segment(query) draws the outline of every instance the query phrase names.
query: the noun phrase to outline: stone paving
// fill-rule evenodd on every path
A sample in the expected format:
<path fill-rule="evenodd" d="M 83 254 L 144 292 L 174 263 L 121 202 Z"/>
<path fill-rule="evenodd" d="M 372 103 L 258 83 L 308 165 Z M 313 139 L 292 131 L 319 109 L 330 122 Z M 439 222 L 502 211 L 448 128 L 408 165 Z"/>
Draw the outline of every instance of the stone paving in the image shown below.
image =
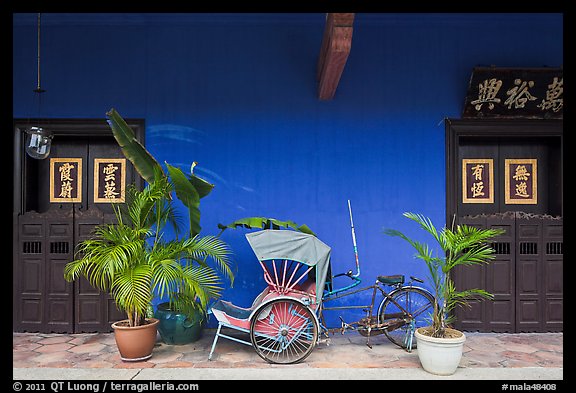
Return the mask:
<path fill-rule="evenodd" d="M 137 368 L 274 368 L 287 366 L 269 364 L 260 358 L 252 347 L 220 338 L 211 362 L 208 358 L 215 331 L 208 328 L 197 342 L 184 345 L 168 345 L 158 339 L 152 357 L 146 361 L 136 362 L 125 362 L 120 359 L 112 333 L 59 334 L 13 333 L 13 368 L 81 368 L 85 369 L 106 368 L 122 369 Z M 468 332 L 460 368 L 521 368 L 526 367 L 563 368 L 563 333 L 486 333 Z M 416 350 L 409 353 L 394 345 L 384 335 L 371 338 L 372 350 L 367 346 L 365 338 L 353 332 L 343 335 L 337 334 L 330 337 L 329 342 L 321 342 L 306 360 L 290 367 L 315 368 L 421 368 Z M 228 331 L 230 335 L 241 334 L 235 331 Z"/>

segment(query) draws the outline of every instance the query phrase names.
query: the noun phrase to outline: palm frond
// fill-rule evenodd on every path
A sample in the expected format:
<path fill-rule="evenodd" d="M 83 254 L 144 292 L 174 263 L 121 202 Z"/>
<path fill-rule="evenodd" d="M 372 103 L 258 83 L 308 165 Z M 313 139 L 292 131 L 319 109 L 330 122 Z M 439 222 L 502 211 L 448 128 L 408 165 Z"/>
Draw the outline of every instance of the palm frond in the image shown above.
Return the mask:
<path fill-rule="evenodd" d="M 211 268 L 207 266 L 186 266 L 183 272 L 184 282 L 191 292 L 194 293 L 203 308 L 206 308 L 210 299 L 216 299 L 220 297 L 223 290 L 220 278 L 216 272 Z"/>
<path fill-rule="evenodd" d="M 142 256 L 145 244 L 131 228 L 121 225 L 114 225 L 106 224 L 97 228 L 95 232 L 95 238 L 83 241 L 78 247 L 76 255 L 81 257 L 69 263 L 65 268 L 65 277 L 70 280 L 76 279 L 82 274 L 95 287 L 102 290 L 107 291 L 110 283 L 116 273 L 125 269 L 132 264 L 134 260 Z"/>
<path fill-rule="evenodd" d="M 482 289 L 475 288 L 458 291 L 455 287 L 453 282 L 449 281 L 446 289 L 447 297 L 446 295 L 447 300 L 445 308 L 447 313 L 449 313 L 458 306 L 470 306 L 469 302 L 472 300 L 491 299 L 495 297 L 490 293 Z"/>
<path fill-rule="evenodd" d="M 166 259 L 159 260 L 153 265 L 152 282 L 154 288 L 154 292 L 161 298 L 168 295 L 172 292 L 176 292 L 178 289 L 182 274 L 182 267 L 178 261 L 173 259 L 168 258 Z"/>
<path fill-rule="evenodd" d="M 445 272 L 449 271 L 455 267 L 461 265 L 465 266 L 470 265 L 484 264 L 488 263 L 495 258 L 495 254 L 493 249 L 489 246 L 479 246 L 481 247 L 472 248 L 465 250 L 465 252 L 459 254 L 448 260 L 445 267 Z"/>
<path fill-rule="evenodd" d="M 152 300 L 151 291 L 151 270 L 149 265 L 141 264 L 132 267 L 115 276 L 111 286 L 111 293 L 116 303 L 121 309 L 126 310 L 127 314 L 133 316 L 134 320 L 138 320 L 138 316 L 145 316 L 149 305 Z"/>
<path fill-rule="evenodd" d="M 194 238 L 185 240 L 183 244 L 186 249 L 187 256 L 204 266 L 207 258 L 214 261 L 224 276 L 230 280 L 231 285 L 233 285 L 234 275 L 232 269 L 232 263 L 230 259 L 231 251 L 228 245 L 218 237 L 212 236 L 205 236 L 201 237 L 197 235 Z"/>
<path fill-rule="evenodd" d="M 161 298 L 170 293 L 177 291 L 182 279 L 182 266 L 180 262 L 183 252 L 181 241 L 161 242 L 161 246 L 154 247 L 148 255 L 148 260 L 151 267 L 153 276 L 152 280 L 154 292 Z"/>
<path fill-rule="evenodd" d="M 438 231 L 430 219 L 424 215 L 410 212 L 406 212 L 402 214 L 408 218 L 414 221 L 420 225 L 420 227 L 433 236 L 436 241 L 441 245 L 443 249 L 444 242 Z"/>

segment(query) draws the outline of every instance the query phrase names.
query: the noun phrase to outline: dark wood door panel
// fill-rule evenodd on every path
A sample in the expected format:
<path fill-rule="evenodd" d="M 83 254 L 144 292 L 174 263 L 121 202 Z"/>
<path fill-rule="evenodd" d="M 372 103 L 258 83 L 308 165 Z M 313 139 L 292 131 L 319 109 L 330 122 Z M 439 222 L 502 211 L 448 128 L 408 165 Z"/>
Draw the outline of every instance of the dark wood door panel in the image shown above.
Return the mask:
<path fill-rule="evenodd" d="M 112 329 L 107 317 L 109 313 L 110 296 L 106 293 L 100 291 L 89 283 L 84 277 L 75 282 L 74 323 L 76 332 L 107 332 L 112 330 Z M 105 222 L 105 216 L 99 205 L 92 204 L 89 209 L 77 209 L 75 213 L 75 218 L 74 222 L 75 230 L 75 244 L 79 244 L 81 241 L 89 239 L 93 234 L 94 227 Z"/>
<path fill-rule="evenodd" d="M 514 315 L 515 311 L 515 274 L 514 255 L 515 245 L 514 240 L 516 231 L 514 218 L 507 215 L 479 215 L 473 216 L 460 217 L 458 223 L 483 229 L 488 228 L 497 228 L 505 231 L 505 233 L 496 238 L 491 245 L 496 251 L 495 259 L 488 264 L 469 266 L 459 266 L 454 275 L 455 284 L 459 290 L 478 288 L 484 289 L 493 294 L 495 298 L 490 301 L 482 300 L 474 301 L 470 309 L 463 307 L 456 310 L 457 327 L 463 330 L 476 331 L 495 331 L 500 332 L 513 331 L 515 327 Z M 472 310 L 477 316 L 477 320 L 472 320 L 466 316 Z"/>
<path fill-rule="evenodd" d="M 14 168 L 19 175 L 15 176 L 13 223 L 14 228 L 13 245 L 13 296 L 15 304 L 13 311 L 13 330 L 18 331 L 57 332 L 111 332 L 111 323 L 124 318 L 108 295 L 100 292 L 83 279 L 71 283 L 64 280 L 63 275 L 65 265 L 74 258 L 78 243 L 91 237 L 94 226 L 106 222 L 113 222 L 113 211 L 109 203 L 94 203 L 94 160 L 98 158 L 124 158 L 105 120 L 61 119 L 34 120 L 34 123 L 51 130 L 54 134 L 50 157 L 44 160 L 34 160 L 23 153 L 24 130 L 31 120 L 15 120 L 15 141 Z M 50 202 L 50 162 L 51 158 L 74 158 L 82 160 L 80 202 Z M 144 123 L 140 120 L 127 120 L 140 142 L 144 143 Z M 142 181 L 135 173 L 130 162 L 126 161 L 126 184 L 134 183 L 142 187 Z"/>
<path fill-rule="evenodd" d="M 537 298 L 524 298 L 522 299 L 518 299 L 516 304 L 517 310 L 516 316 L 517 320 L 517 332 L 542 332 L 541 317 L 541 312 L 542 308 L 540 300 Z"/>
<path fill-rule="evenodd" d="M 72 240 L 71 210 L 65 211 L 54 209 L 46 214 L 30 212 L 19 217 L 20 240 L 19 245 L 19 259 L 17 279 L 15 284 L 17 305 L 16 320 L 14 325 L 17 330 L 51 332 L 69 332 L 73 331 L 72 320 L 73 285 L 65 281 L 63 277 L 64 265 L 71 260 L 72 254 L 71 248 Z"/>
<path fill-rule="evenodd" d="M 483 228 L 491 227 L 503 229 L 507 232 L 499 237 L 491 244 L 496 252 L 495 259 L 487 265 L 470 267 L 460 267 L 455 271 L 454 278 L 458 289 L 483 288 L 494 295 L 494 300 L 473 302 L 471 309 L 456 311 L 457 327 L 466 330 L 513 332 L 532 332 L 563 331 L 563 223 L 561 219 L 543 215 L 536 215 L 517 212 L 512 213 L 466 217 L 459 219 L 461 223 Z"/>
<path fill-rule="evenodd" d="M 543 230 L 544 238 L 542 242 L 544 246 L 543 253 L 543 281 L 544 302 L 543 329 L 546 331 L 563 331 L 563 286 L 564 282 L 563 275 L 563 219 L 546 219 L 543 224 Z"/>
<path fill-rule="evenodd" d="M 563 331 L 563 298 L 558 298 L 556 299 L 547 299 L 547 300 L 544 306 L 544 323 L 543 330 L 551 332 L 559 332 Z"/>

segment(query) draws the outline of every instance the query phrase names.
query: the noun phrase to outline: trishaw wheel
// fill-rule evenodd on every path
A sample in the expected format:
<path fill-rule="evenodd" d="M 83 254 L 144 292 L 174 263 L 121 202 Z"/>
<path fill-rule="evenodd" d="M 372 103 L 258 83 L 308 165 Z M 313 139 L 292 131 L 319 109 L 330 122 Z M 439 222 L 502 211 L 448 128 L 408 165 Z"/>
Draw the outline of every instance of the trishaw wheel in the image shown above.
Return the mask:
<path fill-rule="evenodd" d="M 261 306 L 255 312 L 251 321 L 250 334 L 251 342 L 258 355 L 269 363 L 288 364 L 300 362 L 310 355 L 317 341 L 318 331 L 312 310 L 302 303 L 291 299 L 277 299 Z"/>

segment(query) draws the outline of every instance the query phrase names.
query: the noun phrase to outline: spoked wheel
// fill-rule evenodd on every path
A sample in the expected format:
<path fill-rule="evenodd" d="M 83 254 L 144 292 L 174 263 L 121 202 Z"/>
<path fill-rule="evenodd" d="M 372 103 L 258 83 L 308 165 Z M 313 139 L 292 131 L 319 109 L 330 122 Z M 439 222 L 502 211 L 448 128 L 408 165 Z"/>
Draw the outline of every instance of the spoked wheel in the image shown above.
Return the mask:
<path fill-rule="evenodd" d="M 252 344 L 258 355 L 269 363 L 288 364 L 300 362 L 310 355 L 317 341 L 318 331 L 313 313 L 310 309 L 298 301 L 290 299 L 277 299 L 260 307 L 255 313 L 251 321 L 250 336 Z"/>
<path fill-rule="evenodd" d="M 381 305 L 379 311 L 379 322 L 382 323 L 396 319 L 405 319 L 405 323 L 398 323 L 402 325 L 394 329 L 384 331 L 389 340 L 400 347 L 411 349 L 416 348 L 416 343 L 413 339 L 414 330 L 420 327 L 426 326 L 430 324 L 430 316 L 433 310 L 434 304 L 434 298 L 430 293 L 419 288 L 409 287 L 404 287 L 390 294 L 394 302 L 390 298 L 386 298 Z M 412 315 L 413 319 L 407 319 L 403 310 L 397 306 L 400 306 Z M 399 325 L 393 323 L 391 325 Z"/>

